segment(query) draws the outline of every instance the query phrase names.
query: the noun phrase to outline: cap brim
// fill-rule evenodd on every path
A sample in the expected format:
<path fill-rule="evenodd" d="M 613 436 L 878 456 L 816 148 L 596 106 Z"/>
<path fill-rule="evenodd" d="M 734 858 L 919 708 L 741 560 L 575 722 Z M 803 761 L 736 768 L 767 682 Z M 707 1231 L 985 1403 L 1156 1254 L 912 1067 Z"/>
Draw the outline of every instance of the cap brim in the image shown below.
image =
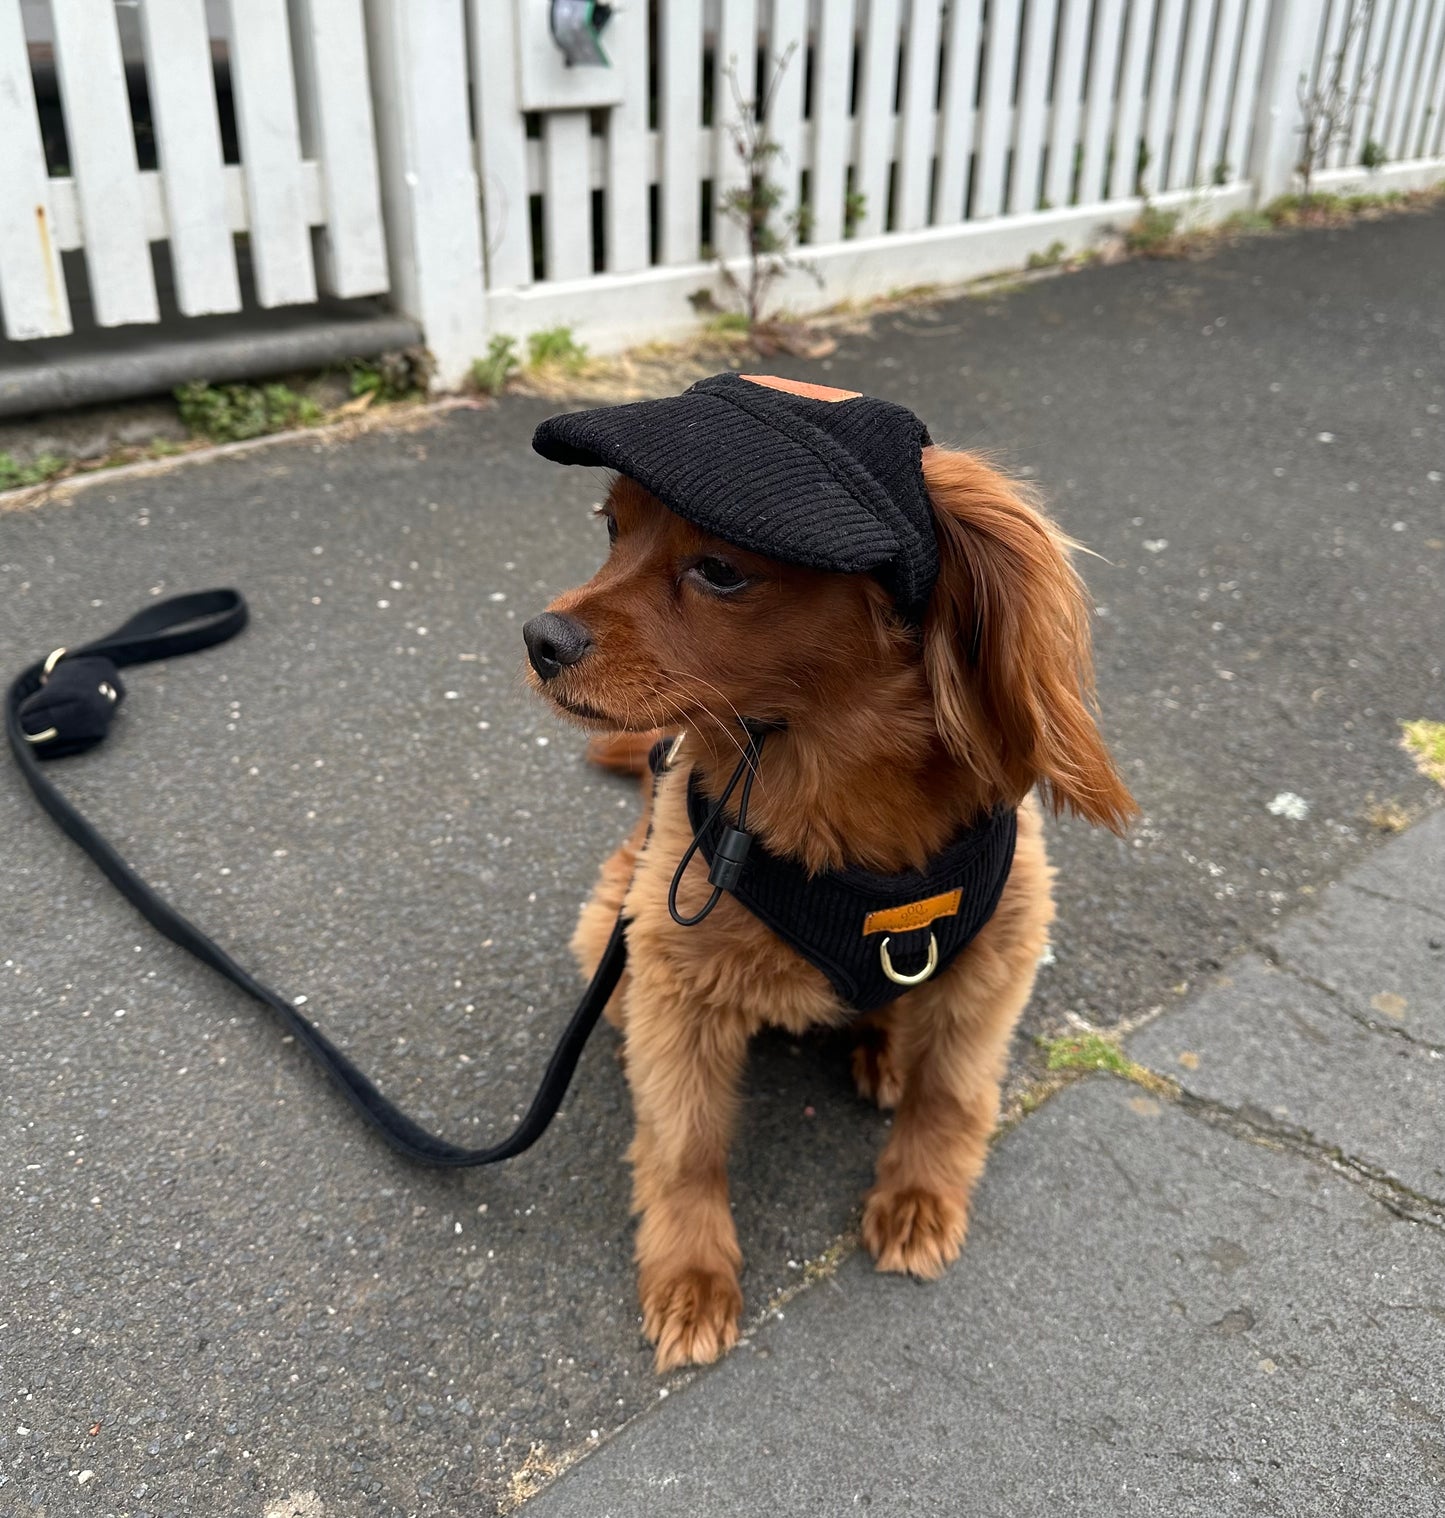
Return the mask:
<path fill-rule="evenodd" d="M 563 464 L 599 465 L 633 478 L 679 516 L 728 543 L 785 562 L 827 571 L 863 574 L 896 557 L 900 546 L 895 533 L 835 478 L 814 449 L 778 431 L 761 432 L 758 421 L 731 401 L 695 388 L 681 395 L 565 414 L 545 420 L 534 433 L 533 446 L 540 455 Z M 789 509 L 804 500 L 808 510 Z"/>

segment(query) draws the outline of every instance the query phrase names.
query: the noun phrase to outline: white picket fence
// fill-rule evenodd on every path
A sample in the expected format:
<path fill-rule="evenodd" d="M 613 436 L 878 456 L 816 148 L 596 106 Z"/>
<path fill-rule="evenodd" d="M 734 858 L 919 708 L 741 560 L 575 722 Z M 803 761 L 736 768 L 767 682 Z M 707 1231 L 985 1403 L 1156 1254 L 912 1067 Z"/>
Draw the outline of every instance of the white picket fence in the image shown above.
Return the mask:
<path fill-rule="evenodd" d="M 1445 0 L 651 0 L 630 0 L 603 33 L 612 67 L 561 70 L 546 30 L 544 0 L 0 0 L 0 309 L 10 338 L 43 338 L 71 330 L 62 250 L 80 249 L 97 324 L 153 323 L 159 315 L 150 244 L 167 243 L 179 310 L 187 316 L 240 309 L 235 237 L 242 233 L 261 306 L 389 291 L 394 306 L 418 320 L 449 384 L 493 337 L 567 324 L 597 350 L 695 327 L 697 292 L 721 290 L 715 258 L 739 259 L 744 241 L 721 207 L 739 177 L 730 68 L 750 98 L 782 63 L 768 117 L 781 217 L 802 210 L 810 271 L 789 274 L 776 298 L 799 312 L 908 285 L 951 282 L 1019 263 L 1060 243 L 1070 250 L 1137 215 L 1142 196 L 1206 219 L 1271 198 L 1291 186 L 1300 154 L 1300 85 L 1340 79 L 1347 106 L 1315 182 L 1409 186 L 1445 178 Z M 70 162 L 48 169 L 31 87 L 38 15 L 50 24 Z M 138 169 L 125 62 L 143 72 L 153 113 L 157 169 Z M 239 163 L 222 162 L 215 61 L 228 68 L 239 139 Z M 139 60 L 123 57 L 125 11 L 139 20 Z"/>

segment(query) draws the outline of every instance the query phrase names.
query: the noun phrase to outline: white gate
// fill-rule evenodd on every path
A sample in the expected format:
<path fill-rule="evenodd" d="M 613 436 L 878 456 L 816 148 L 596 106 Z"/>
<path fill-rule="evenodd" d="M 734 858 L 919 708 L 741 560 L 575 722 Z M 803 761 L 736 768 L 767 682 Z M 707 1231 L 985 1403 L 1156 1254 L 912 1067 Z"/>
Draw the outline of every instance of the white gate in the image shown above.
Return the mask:
<path fill-rule="evenodd" d="M 96 325 L 106 327 L 158 321 L 161 311 L 151 244 L 166 244 L 177 309 L 186 317 L 242 310 L 236 239 L 240 238 L 262 307 L 309 303 L 322 291 L 344 297 L 386 292 L 388 276 L 361 0 L 151 0 L 125 6 L 99 0 L 0 0 L 0 306 L 6 335 L 20 340 L 64 335 L 73 329 L 72 304 L 61 253 L 80 249 Z M 148 93 L 156 168 L 141 168 L 131 96 L 139 79 Z M 218 67 L 227 71 L 240 162 L 225 161 L 216 85 Z M 63 120 L 47 142 L 34 83 L 53 67 Z"/>

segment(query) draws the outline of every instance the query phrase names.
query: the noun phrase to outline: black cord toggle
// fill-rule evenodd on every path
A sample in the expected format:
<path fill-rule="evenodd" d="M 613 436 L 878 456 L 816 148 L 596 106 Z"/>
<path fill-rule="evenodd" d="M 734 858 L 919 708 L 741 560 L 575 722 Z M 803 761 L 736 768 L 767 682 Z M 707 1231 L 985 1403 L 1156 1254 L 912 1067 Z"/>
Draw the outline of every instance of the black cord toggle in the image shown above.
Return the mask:
<path fill-rule="evenodd" d="M 767 729 L 747 723 L 747 745 L 723 792 L 680 860 L 671 882 L 668 895 L 668 909 L 673 922 L 682 927 L 695 926 L 705 919 L 715 907 L 723 891 L 734 889 L 742 874 L 752 839 L 745 826 L 751 792 Z M 728 826 L 724 831 L 715 850 L 708 878 L 713 890 L 706 904 L 692 917 L 684 918 L 677 908 L 677 894 L 687 866 L 700 847 L 703 839 L 718 822 L 729 799 L 741 780 L 742 784 L 736 827 Z"/>
<path fill-rule="evenodd" d="M 709 872 L 709 883 L 720 890 L 731 891 L 735 889 L 742 874 L 752 841 L 750 834 L 737 828 L 729 827 L 723 831 L 715 847 L 713 860 Z"/>
<path fill-rule="evenodd" d="M 93 747 L 104 738 L 125 693 L 116 664 L 107 656 L 80 654 L 59 658 L 41 678 L 43 683 L 20 703 L 18 711 L 21 733 L 38 757 L 48 759 L 79 753 Z"/>

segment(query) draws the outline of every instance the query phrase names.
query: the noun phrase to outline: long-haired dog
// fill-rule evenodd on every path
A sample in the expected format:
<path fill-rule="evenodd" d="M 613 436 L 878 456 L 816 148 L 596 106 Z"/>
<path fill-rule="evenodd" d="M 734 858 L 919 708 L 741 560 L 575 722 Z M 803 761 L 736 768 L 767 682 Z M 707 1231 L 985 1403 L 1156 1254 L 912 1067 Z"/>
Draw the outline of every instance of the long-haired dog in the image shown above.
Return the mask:
<path fill-rule="evenodd" d="M 856 1022 L 855 1077 L 860 1092 L 896 1114 L 862 1213 L 862 1237 L 880 1269 L 934 1279 L 958 1256 L 997 1114 L 1011 1033 L 1030 995 L 1054 911 L 1038 801 L 1121 832 L 1135 808 L 1095 726 L 1087 597 L 1070 561 L 1071 543 L 1035 508 L 1024 489 L 975 456 L 928 445 L 920 460 L 938 548 L 938 573 L 918 629 L 904 625 L 887 590 L 872 574 L 830 573 L 777 561 L 702 531 L 623 474 L 601 507 L 612 549 L 594 578 L 551 603 L 573 643 L 534 661 L 533 683 L 561 711 L 592 731 L 594 760 L 636 774 L 657 734 L 683 735 L 679 761 L 646 785 L 644 816 L 603 866 L 572 943 L 584 972 L 594 969 L 620 908 L 628 918 L 629 967 L 607 1011 L 622 1037 L 637 1126 L 630 1150 L 642 1319 L 660 1370 L 714 1360 L 737 1341 L 741 1255 L 727 1196 L 727 1158 L 748 1042 L 766 1024 L 797 1033 Z M 818 874 L 852 867 L 885 874 L 920 869 L 961 830 L 996 808 L 1018 808 L 1016 846 L 1000 899 L 986 925 L 943 970 L 858 1020 L 824 975 L 727 893 L 696 927 L 680 928 L 668 906 L 669 887 L 694 834 L 687 807 L 688 777 L 716 799 L 740 761 L 743 717 L 770 726 L 746 822 L 761 846 Z M 710 897 L 706 862 L 694 857 L 676 889 L 679 913 L 693 916 Z"/>

